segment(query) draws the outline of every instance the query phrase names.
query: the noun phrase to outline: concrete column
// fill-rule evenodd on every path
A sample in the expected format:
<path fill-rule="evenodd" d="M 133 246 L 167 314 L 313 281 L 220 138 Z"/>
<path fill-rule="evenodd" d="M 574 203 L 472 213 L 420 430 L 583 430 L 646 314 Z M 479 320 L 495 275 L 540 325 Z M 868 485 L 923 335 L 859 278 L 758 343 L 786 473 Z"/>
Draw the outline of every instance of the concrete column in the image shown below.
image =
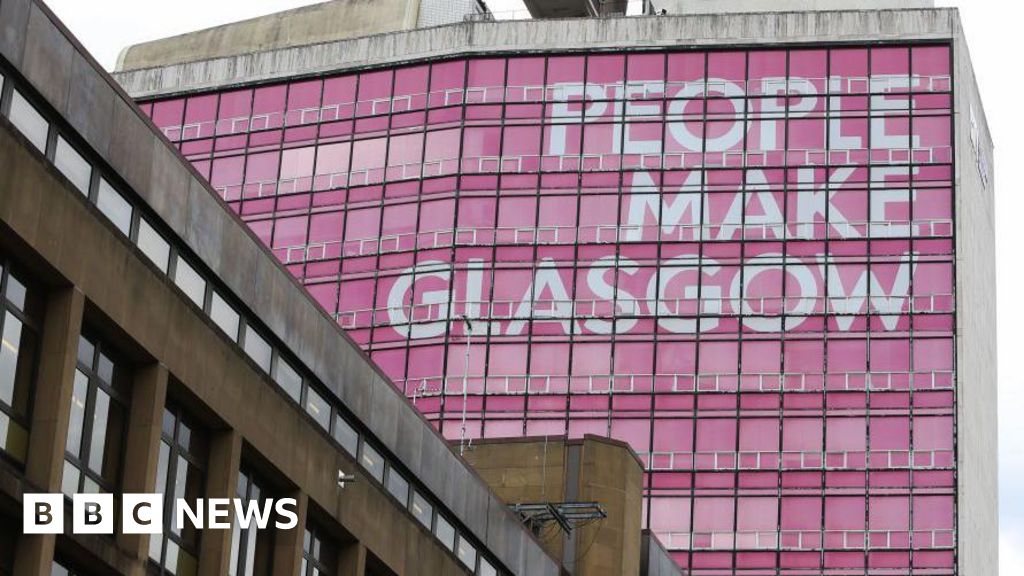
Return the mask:
<path fill-rule="evenodd" d="M 169 377 L 167 367 L 155 363 L 139 369 L 134 377 L 124 460 L 123 492 L 128 493 L 155 493 L 163 413 Z M 157 536 L 118 533 L 118 541 L 129 557 L 136 560 L 137 564 L 132 567 L 131 576 L 144 576 L 148 556 L 149 538 Z"/>
<path fill-rule="evenodd" d="M 345 545 L 340 549 L 338 561 L 339 576 L 365 576 L 366 572 L 367 554 L 367 548 L 359 542 L 354 542 Z"/>
<path fill-rule="evenodd" d="M 43 492 L 60 493 L 61 483 L 79 336 L 81 331 L 85 299 L 83 293 L 73 286 L 53 293 L 47 300 L 40 347 L 38 376 L 36 382 L 26 465 L 26 480 Z M 56 537 L 52 535 L 26 535 L 19 538 L 15 556 L 14 573 L 25 576 L 50 576 Z"/>
<path fill-rule="evenodd" d="M 273 567 L 272 574 L 286 576 L 299 574 L 303 553 L 304 535 L 307 518 L 308 502 L 308 496 L 304 493 L 298 491 L 287 496 L 297 500 L 296 513 L 298 520 L 296 527 L 289 530 L 276 530 L 274 541 Z"/>
<path fill-rule="evenodd" d="M 242 437 L 237 431 L 229 430 L 214 435 L 211 440 L 206 492 L 205 498 L 234 498 L 240 465 Z M 231 553 L 231 540 L 232 530 L 203 530 L 201 537 L 199 565 L 199 576 L 222 576 L 229 573 L 229 564 Z"/>

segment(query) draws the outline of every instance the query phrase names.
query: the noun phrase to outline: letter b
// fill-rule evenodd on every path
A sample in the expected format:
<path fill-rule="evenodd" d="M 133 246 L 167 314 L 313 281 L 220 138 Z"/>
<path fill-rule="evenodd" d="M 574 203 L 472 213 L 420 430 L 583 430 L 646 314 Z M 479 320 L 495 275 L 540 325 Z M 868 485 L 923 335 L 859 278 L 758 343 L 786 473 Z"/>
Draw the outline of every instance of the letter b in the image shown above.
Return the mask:
<path fill-rule="evenodd" d="M 73 532 L 81 534 L 114 534 L 113 513 L 114 509 L 113 494 L 73 494 Z"/>
<path fill-rule="evenodd" d="M 64 532 L 64 503 L 62 494 L 25 494 L 23 498 L 23 534 L 59 534 Z"/>

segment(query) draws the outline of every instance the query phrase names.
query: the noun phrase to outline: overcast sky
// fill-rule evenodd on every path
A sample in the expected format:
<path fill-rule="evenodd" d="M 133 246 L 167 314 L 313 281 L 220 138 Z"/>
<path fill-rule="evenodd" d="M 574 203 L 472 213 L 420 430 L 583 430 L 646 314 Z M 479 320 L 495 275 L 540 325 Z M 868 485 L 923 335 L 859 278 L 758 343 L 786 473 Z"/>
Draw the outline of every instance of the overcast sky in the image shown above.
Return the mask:
<path fill-rule="evenodd" d="M 1020 261 L 1024 240 L 1012 236 L 1018 224 L 1015 214 L 1024 212 L 1024 193 L 1013 185 L 1009 170 L 1024 154 L 1021 144 L 1013 140 L 1012 133 L 1021 134 L 1024 142 L 1024 113 L 1011 109 L 1016 98 L 1024 98 L 1024 73 L 1020 72 L 1019 45 L 1011 45 L 1018 37 L 1023 10 L 1019 3 L 1006 0 L 935 0 L 938 5 L 960 7 L 996 148 L 998 289 L 1000 296 L 999 330 L 1000 414 L 1001 568 L 1004 576 L 1024 574 L 1024 459 L 1020 455 L 1024 442 L 1024 337 L 1015 333 L 1014 324 L 1024 325 L 1024 306 L 1012 305 L 1012 299 L 1024 279 L 1024 263 Z M 112 68 L 121 49 L 128 45 L 318 2 L 314 0 L 178 0 L 174 2 L 151 0 L 45 0 L 103 65 Z M 499 13 L 523 8 L 520 0 L 486 0 L 492 9 Z"/>

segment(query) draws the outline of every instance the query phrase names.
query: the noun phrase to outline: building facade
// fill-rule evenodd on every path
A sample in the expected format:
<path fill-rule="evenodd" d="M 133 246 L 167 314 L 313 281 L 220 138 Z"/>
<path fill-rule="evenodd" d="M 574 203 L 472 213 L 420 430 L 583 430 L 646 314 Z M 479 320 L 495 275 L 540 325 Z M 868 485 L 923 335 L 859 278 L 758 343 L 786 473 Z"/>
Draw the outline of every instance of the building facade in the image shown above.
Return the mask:
<path fill-rule="evenodd" d="M 560 567 L 488 487 L 370 361 L 222 202 L 40 1 L 2 0 L 0 7 L 0 507 L 0 574 L 84 576 L 166 574 L 186 576 L 475 574 L 560 574 Z M 131 534 L 117 526 L 110 535 L 73 533 L 70 496 L 96 492 L 112 494 L 116 507 L 127 510 L 127 493 L 158 493 L 166 496 L 162 532 L 154 535 Z M 270 499 L 294 498 L 295 525 L 259 529 L 253 515 L 231 514 L 228 528 L 177 529 L 173 499 L 234 499 L 265 510 Z M 20 529 L 29 494 L 64 494 L 66 526 L 61 534 L 34 534 Z"/>
<path fill-rule="evenodd" d="M 622 18 L 472 23 L 217 58 L 210 55 L 122 70 L 116 77 L 167 137 L 321 305 L 448 440 L 466 447 L 479 438 L 601 435 L 627 442 L 645 467 L 642 522 L 688 574 L 927 574 L 947 576 L 996 573 L 994 321 L 991 146 L 957 11 L 881 1 L 859 10 L 709 13 Z"/>

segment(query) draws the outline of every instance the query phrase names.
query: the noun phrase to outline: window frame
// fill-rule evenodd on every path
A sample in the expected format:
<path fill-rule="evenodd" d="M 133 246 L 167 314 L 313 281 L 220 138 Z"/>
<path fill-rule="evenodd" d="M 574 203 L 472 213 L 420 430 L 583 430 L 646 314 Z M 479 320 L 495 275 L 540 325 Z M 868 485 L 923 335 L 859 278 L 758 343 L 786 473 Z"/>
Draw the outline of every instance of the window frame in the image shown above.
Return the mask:
<path fill-rule="evenodd" d="M 94 335 L 90 330 L 84 328 L 79 338 L 79 346 L 84 339 L 92 345 L 92 365 L 86 367 L 76 353 L 75 373 L 81 373 L 86 379 L 87 388 L 85 404 L 82 411 L 83 420 L 79 442 L 79 455 L 73 455 L 67 450 L 66 441 L 63 457 L 65 468 L 70 465 L 78 470 L 78 478 L 76 492 L 85 492 L 85 482 L 90 479 L 102 491 L 116 494 L 119 490 L 125 465 L 124 452 L 125 448 L 124 441 L 128 424 L 128 417 L 130 406 L 130 389 L 120 384 L 128 382 L 129 376 L 120 355 L 109 351 L 111 347 L 107 341 Z M 108 420 L 104 446 L 104 458 L 106 458 L 106 444 L 112 434 L 118 438 L 120 454 L 112 483 L 102 477 L 102 471 L 98 472 L 87 466 L 92 452 L 91 442 L 93 438 L 95 419 L 96 398 L 99 391 L 106 394 L 111 404 L 117 404 L 122 411 L 123 419 L 120 430 L 109 429 L 110 408 L 107 413 Z M 106 357 L 112 364 L 111 382 L 106 382 L 96 370 L 100 356 Z M 66 479 L 62 478 L 62 488 Z"/>
<path fill-rule="evenodd" d="M 325 531 L 321 529 L 312 522 L 307 522 L 304 531 L 301 572 L 299 576 L 310 576 L 321 575 L 325 576 L 337 573 L 337 547 L 331 538 L 325 536 Z M 333 557 L 334 561 L 324 559 Z M 321 553 L 326 551 L 326 555 Z"/>
<path fill-rule="evenodd" d="M 34 285 L 30 282 L 26 282 L 17 267 L 8 259 L 0 258 L 0 340 L 6 328 L 8 313 L 22 324 L 21 342 L 15 364 L 15 379 L 17 378 L 17 363 L 21 361 L 24 345 L 25 333 L 30 332 L 35 341 L 33 356 L 29 361 L 31 365 L 28 384 L 25 414 L 17 414 L 17 408 L 0 399 L 0 413 L 24 431 L 26 442 L 25 460 L 27 460 L 27 444 L 31 431 L 31 416 L 35 400 L 34 390 L 39 369 L 39 346 L 41 335 L 41 317 L 37 320 L 34 315 L 42 315 L 41 307 L 33 296 Z M 26 290 L 25 303 L 20 308 L 8 298 L 7 291 L 12 277 Z M 6 449 L 6 438 L 0 438 L 0 456 L 23 466 L 26 462 L 19 460 Z M 16 395 L 18 382 L 15 380 L 11 396 Z"/>
<path fill-rule="evenodd" d="M 160 570 L 161 574 L 174 574 L 166 568 L 169 542 L 173 542 L 179 549 L 190 554 L 198 564 L 201 552 L 201 537 L 197 537 L 194 545 L 185 542 L 183 536 L 175 533 L 171 527 L 175 521 L 175 499 L 167 496 L 175 494 L 179 457 L 200 472 L 200 496 L 204 498 L 207 478 L 207 466 L 209 455 L 209 437 L 204 429 L 172 401 L 167 401 L 162 412 L 164 423 L 169 415 L 173 420 L 173 429 L 169 435 L 163 423 L 161 427 L 160 444 L 169 446 L 166 474 L 164 481 L 164 501 L 163 505 L 164 529 L 162 533 L 150 535 L 150 550 L 147 554 L 151 554 L 154 541 L 159 543 L 159 559 L 148 556 L 149 565 Z M 196 441 L 201 442 L 202 451 L 197 453 L 194 448 L 186 449 L 182 444 L 181 436 L 183 427 L 188 428 L 192 447 Z"/>

